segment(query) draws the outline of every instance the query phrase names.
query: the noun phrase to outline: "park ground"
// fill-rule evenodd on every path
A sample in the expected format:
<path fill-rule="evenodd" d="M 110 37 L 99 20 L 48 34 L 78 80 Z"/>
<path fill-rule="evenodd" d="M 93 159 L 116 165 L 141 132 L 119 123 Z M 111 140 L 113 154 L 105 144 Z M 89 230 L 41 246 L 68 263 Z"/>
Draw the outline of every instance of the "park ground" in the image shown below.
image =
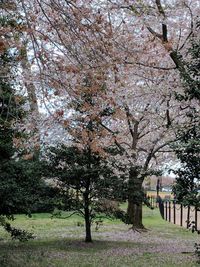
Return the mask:
<path fill-rule="evenodd" d="M 33 232 L 36 237 L 35 239 L 27 242 L 12 241 L 10 237 L 0 228 L 0 233 L 1 237 L 0 244 L 0 267 L 7 267 L 83 267 L 123 267 L 127 266 L 148 267 L 154 266 L 163 267 L 172 266 L 190 267 L 199 266 L 197 257 L 195 253 L 194 243 L 198 243 L 199 239 L 198 235 L 178 226 L 169 223 L 161 219 L 158 209 L 150 210 L 144 206 L 144 225 L 148 230 L 140 233 L 131 231 L 130 226 L 124 224 L 117 220 L 112 221 L 108 220 L 104 221 L 100 229 L 95 230 L 95 224 L 93 227 L 93 243 L 88 244 L 84 242 L 84 231 L 83 220 L 77 216 L 70 217 L 69 219 L 51 219 L 51 214 L 35 214 L 30 218 L 24 215 L 17 215 L 13 224 L 29 231 Z"/>

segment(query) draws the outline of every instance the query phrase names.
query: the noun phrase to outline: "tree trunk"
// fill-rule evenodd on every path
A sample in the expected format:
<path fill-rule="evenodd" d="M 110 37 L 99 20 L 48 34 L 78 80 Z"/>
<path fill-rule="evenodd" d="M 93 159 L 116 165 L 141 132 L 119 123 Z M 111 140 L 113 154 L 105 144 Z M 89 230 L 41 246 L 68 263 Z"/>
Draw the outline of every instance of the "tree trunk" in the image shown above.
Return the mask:
<path fill-rule="evenodd" d="M 128 207 L 127 212 L 130 219 L 130 221 L 133 227 L 133 229 L 144 229 L 144 227 L 142 223 L 142 203 L 139 203 L 137 204 L 133 202 L 129 201 L 128 203 Z"/>
<path fill-rule="evenodd" d="M 91 231 L 91 221 L 90 217 L 89 202 L 89 194 L 87 189 L 84 194 L 84 199 L 85 205 L 84 209 L 85 221 L 85 229 L 86 231 L 85 242 L 92 242 Z"/>
<path fill-rule="evenodd" d="M 35 150 L 39 152 L 40 148 L 40 133 L 38 123 L 40 116 L 37 98 L 35 85 L 34 85 L 33 81 L 30 80 L 30 77 L 28 80 L 27 73 L 28 70 L 28 73 L 31 73 L 31 68 L 30 64 L 28 60 L 27 49 L 26 44 L 21 50 L 21 55 L 22 59 L 21 60 L 21 64 L 23 72 L 24 80 L 24 84 L 27 90 L 29 104 L 30 106 L 30 114 L 29 118 L 33 128 L 32 129 L 32 133 L 34 136 L 34 142 L 35 142 L 34 146 Z"/>
<path fill-rule="evenodd" d="M 134 230 L 135 229 L 144 229 L 144 227 L 142 221 L 142 210 L 143 196 L 142 185 L 143 179 L 140 177 L 138 168 L 137 167 L 133 167 L 130 169 L 129 178 L 128 198 L 128 203 L 127 214 L 128 216 L 127 223 L 132 224 Z"/>
<path fill-rule="evenodd" d="M 30 110 L 32 113 L 36 113 L 34 115 L 38 116 L 39 114 L 39 110 L 37 101 L 36 90 L 34 83 L 29 79 L 28 82 L 26 81 L 27 77 L 26 78 L 27 74 L 26 75 L 27 69 L 30 73 L 31 71 L 31 67 L 29 61 L 28 62 L 27 49 L 25 45 L 24 48 L 21 49 L 21 58 L 22 56 L 21 64 L 23 72 L 23 73 L 25 80 L 25 84 L 27 91 L 30 108 Z"/>

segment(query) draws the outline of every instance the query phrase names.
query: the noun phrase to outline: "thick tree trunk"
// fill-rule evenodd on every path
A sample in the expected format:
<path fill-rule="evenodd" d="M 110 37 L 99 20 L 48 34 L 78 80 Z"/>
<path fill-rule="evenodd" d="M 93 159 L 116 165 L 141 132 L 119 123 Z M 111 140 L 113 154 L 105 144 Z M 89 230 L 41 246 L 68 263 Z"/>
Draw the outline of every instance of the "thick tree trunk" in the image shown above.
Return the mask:
<path fill-rule="evenodd" d="M 142 221 L 142 203 L 139 203 L 137 204 L 131 201 L 128 202 L 128 207 L 127 212 L 130 219 L 130 221 L 133 227 L 133 229 L 143 229 L 144 227 Z"/>
<path fill-rule="evenodd" d="M 138 172 L 137 168 L 132 167 L 129 174 L 129 179 L 128 198 L 128 206 L 127 211 L 128 219 L 127 223 L 132 224 L 134 230 L 135 229 L 143 229 L 144 227 L 142 221 L 142 208 L 143 198 L 142 183 L 143 181 Z"/>

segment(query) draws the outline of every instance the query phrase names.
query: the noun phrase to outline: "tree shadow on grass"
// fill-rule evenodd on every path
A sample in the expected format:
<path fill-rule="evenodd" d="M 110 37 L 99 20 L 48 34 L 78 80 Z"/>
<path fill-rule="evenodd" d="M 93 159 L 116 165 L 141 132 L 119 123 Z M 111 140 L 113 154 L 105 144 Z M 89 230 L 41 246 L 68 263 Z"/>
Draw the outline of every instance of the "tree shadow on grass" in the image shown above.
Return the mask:
<path fill-rule="evenodd" d="M 115 251 L 121 251 L 128 247 L 128 244 L 130 249 L 139 245 L 131 242 L 113 241 L 100 240 L 89 243 L 85 243 L 84 241 L 73 239 L 58 239 L 56 240 L 39 240 L 29 241 L 25 243 L 21 243 L 16 241 L 0 242 L 0 267 L 15 267 L 50 266 L 47 264 L 57 261 L 67 261 L 71 258 L 75 258 L 77 262 L 78 261 L 84 261 L 87 257 L 89 261 L 97 255 L 102 259 L 104 259 L 108 253 L 115 254 Z M 58 266 L 56 265 L 49 265 L 52 266 Z M 79 260 L 76 259 L 79 258 Z"/>
<path fill-rule="evenodd" d="M 118 241 L 96 240 L 92 243 L 86 243 L 83 241 L 76 239 L 62 238 L 64 239 L 44 240 L 35 240 L 22 243 L 15 241 L 0 241 L 0 267 L 36 267 L 76 266 L 71 264 L 78 263 L 78 266 L 108 266 L 100 264 L 104 261 L 105 265 L 108 259 L 114 263 L 110 266 L 122 266 L 123 260 L 128 257 L 131 262 L 136 259 L 139 263 L 140 258 L 144 259 L 145 265 L 149 260 L 157 260 L 162 251 L 156 250 L 152 247 L 158 248 L 158 244 L 154 244 L 150 246 L 146 243 L 131 241 Z M 191 255 L 191 260 L 193 260 L 193 256 Z M 168 265 L 172 267 L 176 265 Z M 170 260 L 167 257 L 166 261 Z M 117 265 L 115 261 L 118 261 Z M 69 262 L 69 265 L 65 264 Z M 126 266 L 132 266 L 131 264 Z"/>
<path fill-rule="evenodd" d="M 18 252 L 23 251 L 21 252 L 43 250 L 45 251 L 50 250 L 55 250 L 69 252 L 79 252 L 84 251 L 88 253 L 99 252 L 97 251 L 107 250 L 112 248 L 125 247 L 134 247 L 139 245 L 138 243 L 122 241 L 113 241 L 99 240 L 95 240 L 91 243 L 87 243 L 83 241 L 75 239 L 68 239 L 64 238 L 66 239 L 43 240 L 37 240 L 25 242 L 24 243 L 16 241 L 10 241 L 6 242 L 4 241 L 0 241 L 0 254 L 4 251 L 12 253 L 15 251 Z"/>

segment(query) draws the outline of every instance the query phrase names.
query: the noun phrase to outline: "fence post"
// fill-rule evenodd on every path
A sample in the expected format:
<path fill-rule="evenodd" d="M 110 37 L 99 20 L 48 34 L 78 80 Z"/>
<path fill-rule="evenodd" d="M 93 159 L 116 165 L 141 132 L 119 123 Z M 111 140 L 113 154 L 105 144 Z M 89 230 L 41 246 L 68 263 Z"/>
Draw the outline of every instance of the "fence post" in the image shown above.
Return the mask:
<path fill-rule="evenodd" d="M 173 212 L 174 220 L 174 224 L 176 224 L 176 204 L 174 199 L 173 204 L 173 208 L 174 208 Z"/>
<path fill-rule="evenodd" d="M 197 207 L 195 207 L 195 229 L 197 232 L 197 222 L 198 218 L 197 213 Z"/>
<path fill-rule="evenodd" d="M 190 216 L 190 206 L 188 205 L 187 218 L 187 230 L 189 228 Z"/>
<path fill-rule="evenodd" d="M 180 226 L 183 226 L 183 205 L 181 203 L 180 210 Z"/>
<path fill-rule="evenodd" d="M 167 200 L 165 203 L 165 220 L 167 221 L 168 218 L 167 213 Z"/>
<path fill-rule="evenodd" d="M 171 222 L 171 201 L 169 201 L 169 222 Z"/>
<path fill-rule="evenodd" d="M 165 219 L 165 213 L 164 215 L 165 212 L 164 207 L 164 203 L 162 199 L 160 199 L 162 198 L 158 196 L 158 202 L 160 213 L 163 219 Z"/>

